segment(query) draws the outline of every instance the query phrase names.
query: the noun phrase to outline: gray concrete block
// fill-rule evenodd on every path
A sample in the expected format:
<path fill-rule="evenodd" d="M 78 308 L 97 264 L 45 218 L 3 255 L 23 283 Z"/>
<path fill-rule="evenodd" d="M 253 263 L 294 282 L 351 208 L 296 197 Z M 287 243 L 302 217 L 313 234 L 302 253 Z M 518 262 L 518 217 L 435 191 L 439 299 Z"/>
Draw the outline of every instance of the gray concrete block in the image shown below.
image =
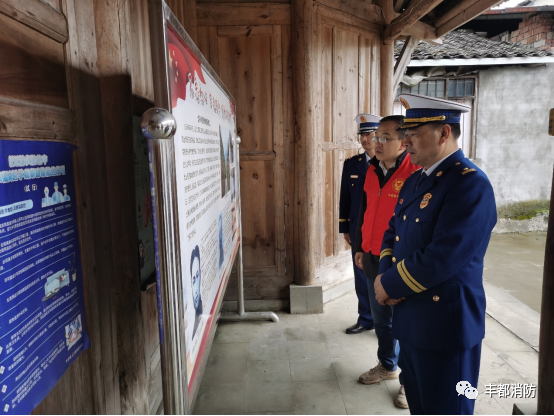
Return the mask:
<path fill-rule="evenodd" d="M 302 286 L 294 284 L 289 284 L 290 292 L 290 310 L 291 314 L 307 314 L 307 295 L 306 286 Z"/>
<path fill-rule="evenodd" d="M 306 286 L 307 292 L 307 313 L 313 314 L 316 313 L 323 313 L 323 291 L 321 286 L 317 286 L 313 285 L 314 286 Z"/>
<path fill-rule="evenodd" d="M 323 292 L 322 287 L 318 285 L 302 286 L 294 284 L 290 284 L 290 306 L 291 314 L 308 314 L 323 313 Z"/>

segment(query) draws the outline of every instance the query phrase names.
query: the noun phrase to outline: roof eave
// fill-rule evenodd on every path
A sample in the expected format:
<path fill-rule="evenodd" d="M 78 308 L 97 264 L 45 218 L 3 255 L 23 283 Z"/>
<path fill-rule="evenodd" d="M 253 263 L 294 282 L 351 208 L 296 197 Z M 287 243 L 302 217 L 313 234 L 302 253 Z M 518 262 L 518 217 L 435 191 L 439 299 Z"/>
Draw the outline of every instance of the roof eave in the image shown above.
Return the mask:
<path fill-rule="evenodd" d="M 485 66 L 508 65 L 520 65 L 550 63 L 554 63 L 554 56 L 546 56 L 544 57 L 516 57 L 494 58 L 480 58 L 458 59 L 427 59 L 423 60 L 417 59 L 412 59 L 408 65 L 408 67 L 426 67 L 449 66 Z"/>

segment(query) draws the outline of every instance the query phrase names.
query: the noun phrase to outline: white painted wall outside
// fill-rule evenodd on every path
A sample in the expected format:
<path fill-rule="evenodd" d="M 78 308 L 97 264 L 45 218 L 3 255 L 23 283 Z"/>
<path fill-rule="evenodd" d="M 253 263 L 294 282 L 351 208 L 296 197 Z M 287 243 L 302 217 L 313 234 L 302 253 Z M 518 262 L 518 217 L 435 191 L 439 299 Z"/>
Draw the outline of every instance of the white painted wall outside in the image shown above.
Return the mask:
<path fill-rule="evenodd" d="M 494 188 L 497 205 L 536 199 L 543 200 L 550 200 L 554 159 L 554 138 L 547 134 L 549 109 L 554 108 L 554 64 L 539 67 L 505 67 L 479 71 L 479 81 L 477 105 L 477 117 L 475 162 L 488 176 Z"/>

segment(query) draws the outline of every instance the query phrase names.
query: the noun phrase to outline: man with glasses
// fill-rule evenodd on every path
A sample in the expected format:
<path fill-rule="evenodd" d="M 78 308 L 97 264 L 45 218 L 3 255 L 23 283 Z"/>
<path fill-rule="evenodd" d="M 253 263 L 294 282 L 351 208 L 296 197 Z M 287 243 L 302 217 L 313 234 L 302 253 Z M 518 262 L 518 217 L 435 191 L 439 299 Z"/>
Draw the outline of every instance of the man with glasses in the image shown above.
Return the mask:
<path fill-rule="evenodd" d="M 365 180 L 357 227 L 355 246 L 355 263 L 364 273 L 367 278 L 367 287 L 378 343 L 377 356 L 379 360 L 377 365 L 360 376 L 359 381 L 364 384 L 376 384 L 384 380 L 397 379 L 400 373 L 397 365 L 399 348 L 397 340 L 392 336 L 392 308 L 388 305 L 382 305 L 377 301 L 374 288 L 374 281 L 378 274 L 383 236 L 387 229 L 404 182 L 417 168 L 406 155 L 404 130 L 398 129 L 403 122 L 403 116 L 389 116 L 382 119 L 373 139 L 376 143 L 375 151 L 376 155 L 371 161 Z M 401 379 L 401 386 L 395 404 L 403 409 L 408 407 Z"/>
<path fill-rule="evenodd" d="M 375 155 L 374 151 L 375 145 L 372 139 L 381 117 L 371 114 L 361 113 L 355 119 L 359 126 L 360 143 L 365 152 L 347 159 L 344 163 L 342 174 L 339 213 L 339 232 L 343 234 L 345 240 L 351 247 L 354 240 L 357 221 L 364 182 L 370 159 Z M 352 248 L 355 288 L 358 299 L 358 318 L 356 323 L 346 329 L 346 334 L 356 334 L 373 329 L 373 323 L 367 286 L 367 280 L 362 271 L 355 266 L 354 261 L 355 252 Z"/>

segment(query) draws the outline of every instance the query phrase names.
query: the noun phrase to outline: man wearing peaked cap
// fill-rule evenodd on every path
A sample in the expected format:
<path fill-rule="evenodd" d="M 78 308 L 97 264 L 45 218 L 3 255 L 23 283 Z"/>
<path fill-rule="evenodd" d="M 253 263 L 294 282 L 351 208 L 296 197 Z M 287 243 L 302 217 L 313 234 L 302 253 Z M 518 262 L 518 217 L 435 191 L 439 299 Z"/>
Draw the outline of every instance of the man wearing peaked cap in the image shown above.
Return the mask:
<path fill-rule="evenodd" d="M 339 232 L 343 234 L 345 240 L 351 247 L 355 237 L 356 227 L 362 192 L 369 161 L 375 154 L 375 144 L 372 140 L 375 131 L 378 127 L 381 117 L 371 114 L 363 113 L 358 115 L 355 119 L 359 126 L 358 132 L 364 153 L 351 157 L 344 162 L 341 183 L 339 210 Z M 367 287 L 367 280 L 362 271 L 355 266 L 354 261 L 355 253 L 352 249 L 355 288 L 358 299 L 358 318 L 356 323 L 346 329 L 346 334 L 357 334 L 374 327 Z"/>
<path fill-rule="evenodd" d="M 412 162 L 423 167 L 414 173 L 405 181 L 382 245 L 379 272 L 375 282 L 376 297 L 380 304 L 394 305 L 393 336 L 400 341 L 399 365 L 402 369 L 407 400 L 412 414 L 473 414 L 475 399 L 474 394 L 458 394 L 456 387 L 459 382 L 466 382 L 477 389 L 480 361 L 481 345 L 485 330 L 485 295 L 483 287 L 483 260 L 496 219 L 496 210 L 493 189 L 486 175 L 464 156 L 458 145 L 461 114 L 468 111 L 469 107 L 448 101 L 414 95 L 406 94 L 399 97 L 407 110 L 403 126 L 406 130 L 406 147 Z"/>

